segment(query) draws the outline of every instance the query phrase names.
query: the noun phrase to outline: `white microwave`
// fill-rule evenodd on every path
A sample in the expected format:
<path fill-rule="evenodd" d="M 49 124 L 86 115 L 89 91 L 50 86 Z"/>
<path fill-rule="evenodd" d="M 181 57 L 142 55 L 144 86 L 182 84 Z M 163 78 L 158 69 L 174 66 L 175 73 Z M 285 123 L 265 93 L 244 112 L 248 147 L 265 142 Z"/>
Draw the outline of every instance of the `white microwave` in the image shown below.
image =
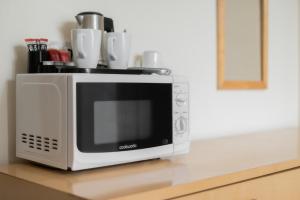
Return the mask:
<path fill-rule="evenodd" d="M 174 155 L 188 153 L 190 144 L 189 133 L 189 84 L 184 78 L 176 76 L 144 75 L 100 74 L 90 74 L 55 73 L 51 74 L 18 74 L 16 78 L 16 156 L 22 158 L 61 169 L 78 170 L 118 164 L 157 158 L 167 158 Z"/>

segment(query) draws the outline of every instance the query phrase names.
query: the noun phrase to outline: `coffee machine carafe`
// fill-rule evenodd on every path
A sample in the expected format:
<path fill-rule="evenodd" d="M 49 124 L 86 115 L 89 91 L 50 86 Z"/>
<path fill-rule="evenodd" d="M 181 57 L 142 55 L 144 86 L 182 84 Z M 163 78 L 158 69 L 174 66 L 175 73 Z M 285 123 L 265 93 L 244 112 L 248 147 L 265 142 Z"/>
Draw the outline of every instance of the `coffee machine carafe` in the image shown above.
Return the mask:
<path fill-rule="evenodd" d="M 75 17 L 78 23 L 78 27 L 82 29 L 94 29 L 102 31 L 102 35 L 101 48 L 99 64 L 103 66 L 107 66 L 106 56 L 105 41 L 104 42 L 105 36 L 105 32 L 114 32 L 114 27 L 113 20 L 110 18 L 104 17 L 101 13 L 97 12 L 82 12 L 78 14 Z"/>

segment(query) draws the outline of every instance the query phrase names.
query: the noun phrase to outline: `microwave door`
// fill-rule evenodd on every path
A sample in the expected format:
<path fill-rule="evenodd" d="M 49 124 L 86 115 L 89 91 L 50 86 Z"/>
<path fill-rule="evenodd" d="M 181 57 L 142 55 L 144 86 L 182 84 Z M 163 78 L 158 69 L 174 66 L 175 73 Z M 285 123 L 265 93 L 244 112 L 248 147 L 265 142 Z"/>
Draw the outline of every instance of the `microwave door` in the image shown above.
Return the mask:
<path fill-rule="evenodd" d="M 172 85 L 169 83 L 77 83 L 76 88 L 77 114 L 77 146 L 80 152 L 110 152 L 134 150 L 172 144 Z"/>

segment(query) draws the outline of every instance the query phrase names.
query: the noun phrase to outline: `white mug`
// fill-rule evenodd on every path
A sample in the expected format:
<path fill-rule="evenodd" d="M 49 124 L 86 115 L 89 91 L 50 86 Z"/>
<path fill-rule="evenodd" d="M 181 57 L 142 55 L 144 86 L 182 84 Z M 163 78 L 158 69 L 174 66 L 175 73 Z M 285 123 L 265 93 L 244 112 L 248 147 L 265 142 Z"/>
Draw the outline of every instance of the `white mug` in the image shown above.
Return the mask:
<path fill-rule="evenodd" d="M 142 66 L 147 68 L 156 67 L 162 67 L 162 61 L 160 53 L 157 51 L 144 51 L 143 54 L 143 64 Z"/>
<path fill-rule="evenodd" d="M 73 53 L 73 60 L 76 66 L 82 68 L 96 68 L 100 57 L 101 37 L 101 32 L 100 30 L 90 29 L 72 29 L 71 32 L 71 42 Z"/>
<path fill-rule="evenodd" d="M 108 67 L 114 69 L 127 69 L 129 60 L 130 48 L 131 39 L 129 34 L 125 32 L 111 32 L 106 34 L 106 39 L 107 57 Z"/>

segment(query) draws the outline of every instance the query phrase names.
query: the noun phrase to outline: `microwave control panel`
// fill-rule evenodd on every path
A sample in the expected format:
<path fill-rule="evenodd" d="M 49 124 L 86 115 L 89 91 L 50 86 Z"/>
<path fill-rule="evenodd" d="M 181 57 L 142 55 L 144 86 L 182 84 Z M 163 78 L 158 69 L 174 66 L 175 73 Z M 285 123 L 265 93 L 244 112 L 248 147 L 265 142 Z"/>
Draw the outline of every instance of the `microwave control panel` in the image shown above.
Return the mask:
<path fill-rule="evenodd" d="M 173 112 L 174 120 L 173 118 L 174 144 L 176 144 L 174 145 L 183 143 L 188 142 L 189 138 L 189 90 L 188 83 L 186 82 L 177 82 L 173 84 Z"/>

